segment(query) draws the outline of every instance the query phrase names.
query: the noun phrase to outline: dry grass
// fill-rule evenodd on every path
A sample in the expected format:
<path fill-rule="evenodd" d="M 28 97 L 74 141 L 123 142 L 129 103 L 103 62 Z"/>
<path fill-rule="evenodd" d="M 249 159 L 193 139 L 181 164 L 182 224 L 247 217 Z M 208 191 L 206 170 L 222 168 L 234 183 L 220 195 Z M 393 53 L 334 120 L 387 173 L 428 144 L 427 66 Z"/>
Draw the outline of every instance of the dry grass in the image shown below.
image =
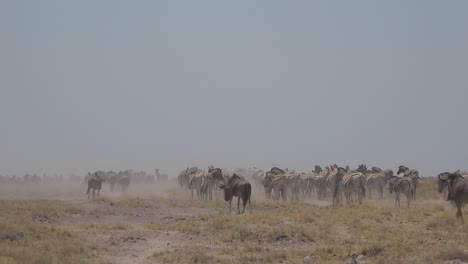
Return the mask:
<path fill-rule="evenodd" d="M 60 217 L 78 214 L 84 214 L 86 211 L 78 207 L 57 201 L 46 201 L 12 200 L 0 200 L 0 215 L 6 219 L 0 222 L 0 263 L 100 263 L 100 259 L 96 257 L 98 252 L 97 248 L 86 242 L 78 236 L 71 232 L 53 226 Z"/>
<path fill-rule="evenodd" d="M 12 217 L 17 218 L 21 218 L 26 220 L 31 219 L 48 219 L 52 220 L 64 215 L 83 214 L 85 211 L 81 208 L 58 201 L 46 201 L 16 200 L 12 200 L 0 200 L 0 216 L 11 218 Z"/>
<path fill-rule="evenodd" d="M 179 246 L 181 240 L 157 251 L 149 258 L 148 262 L 174 263 L 302 263 L 302 259 L 308 255 L 313 256 L 315 263 L 343 263 L 353 254 L 365 254 L 367 263 L 441 263 L 448 260 L 468 261 L 466 238 L 468 234 L 468 226 L 457 223 L 453 206 L 444 200 L 436 191 L 436 181 L 423 180 L 418 184 L 417 201 L 412 203 L 410 208 L 394 208 L 394 197 L 385 188 L 385 198 L 381 200 L 365 200 L 363 206 L 325 206 L 329 201 L 316 205 L 315 199 L 298 203 L 263 201 L 263 193 L 255 189 L 253 195 L 253 211 L 244 215 L 227 214 L 227 204 L 219 197 L 211 201 L 192 200 L 190 194 L 171 187 L 167 192 L 147 195 L 127 195 L 110 198 L 105 196 L 94 201 L 86 200 L 74 205 L 65 202 L 43 201 L 0 200 L 0 217 L 6 220 L 0 226 L 0 263 L 8 263 L 19 257 L 19 263 L 28 263 L 37 258 L 44 263 L 92 263 L 96 255 L 107 248 L 98 251 L 78 238 L 73 231 L 94 233 L 123 232 L 140 232 L 162 238 L 158 232 L 171 232 L 182 239 L 189 237 L 194 241 Z M 87 218 L 85 223 L 81 222 L 67 232 L 53 226 L 62 216 L 81 215 L 99 218 L 99 223 L 92 222 L 94 218 Z M 146 225 L 128 223 L 120 217 L 130 213 L 151 217 L 166 213 L 165 217 L 148 218 Z M 44 257 L 39 253 L 52 247 Z M 406 198 L 402 196 L 402 202 L 406 203 Z"/>
<path fill-rule="evenodd" d="M 97 248 L 87 244 L 77 236 L 70 232 L 66 231 L 50 226 L 19 221 L 11 221 L 7 222 L 0 222 L 0 263 L 101 263 L 97 256 Z"/>
<path fill-rule="evenodd" d="M 209 250 L 205 248 L 200 248 L 196 251 L 188 253 L 186 252 L 180 252 L 176 250 L 174 251 L 166 251 L 155 253 L 149 259 L 159 260 L 165 263 L 198 263 L 202 264 L 215 263 L 227 263 L 219 259 L 212 255 L 205 253 Z"/>
<path fill-rule="evenodd" d="M 466 245 L 466 238 L 468 234 L 468 228 L 456 223 L 455 210 L 447 203 L 442 200 L 441 195 L 436 192 L 436 182 L 424 180 L 418 186 L 418 201 L 412 203 L 411 208 L 394 208 L 393 203 L 394 196 L 387 195 L 383 201 L 365 201 L 365 206 L 342 206 L 338 208 L 306 205 L 298 203 L 286 203 L 258 202 L 255 206 L 252 214 L 240 215 L 213 214 L 200 216 L 185 223 L 151 223 L 145 226 L 149 230 L 173 231 L 195 235 L 207 235 L 216 237 L 220 246 L 227 251 L 237 250 L 241 252 L 234 257 L 234 263 L 262 263 L 301 262 L 304 256 L 313 255 L 317 263 L 343 263 L 352 254 L 366 254 L 368 263 L 395 263 L 410 262 L 433 263 L 454 259 L 466 259 L 467 249 L 456 245 Z M 177 263 L 177 259 L 173 261 L 166 256 L 173 254 L 166 252 L 164 262 Z M 218 201 L 207 204 L 218 209 Z M 187 259 L 188 263 L 194 262 Z M 222 208 L 226 208 L 226 202 Z"/>
<path fill-rule="evenodd" d="M 120 231 L 127 230 L 131 230 L 132 228 L 132 226 L 122 223 L 105 224 L 89 223 L 83 223 L 78 226 L 78 228 L 88 230 L 99 230 L 104 231 L 115 230 L 115 231 L 122 230 Z"/>

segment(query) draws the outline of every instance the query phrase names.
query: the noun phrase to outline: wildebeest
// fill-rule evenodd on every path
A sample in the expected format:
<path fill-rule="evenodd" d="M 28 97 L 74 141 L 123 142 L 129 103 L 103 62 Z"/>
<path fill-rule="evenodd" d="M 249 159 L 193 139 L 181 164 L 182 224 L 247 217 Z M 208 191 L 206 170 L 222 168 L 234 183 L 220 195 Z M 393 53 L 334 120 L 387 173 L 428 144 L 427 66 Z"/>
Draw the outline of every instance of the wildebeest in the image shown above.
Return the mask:
<path fill-rule="evenodd" d="M 92 192 L 93 200 L 95 197 L 95 190 L 97 190 L 97 195 L 99 199 L 100 188 L 101 190 L 102 183 L 104 180 L 104 178 L 98 174 L 98 172 L 97 171 L 94 175 L 88 174 L 88 188 L 86 193 L 88 196 L 88 200 L 90 195 L 90 191 L 92 188 Z"/>
<path fill-rule="evenodd" d="M 457 221 L 461 218 L 462 224 L 464 222 L 461 209 L 465 203 L 468 203 L 468 179 L 464 178 L 458 171 L 454 173 L 447 174 L 445 173 L 439 174 L 439 186 L 441 186 L 440 182 L 448 182 L 448 200 L 453 201 L 457 208 Z M 439 187 L 439 192 L 443 191 Z"/>
<path fill-rule="evenodd" d="M 447 179 L 448 175 L 452 174 L 448 172 L 443 172 L 438 175 L 438 180 L 439 178 L 438 185 L 438 192 L 440 193 L 444 193 L 444 197 L 445 196 L 448 188 L 448 181 L 446 180 L 441 180 L 441 177 L 445 179 Z M 461 175 L 466 179 L 468 179 L 468 173 L 464 171 L 457 170 L 457 172 Z M 447 200 L 449 200 L 449 198 L 447 195 Z"/>
<path fill-rule="evenodd" d="M 234 173 L 226 182 L 221 183 L 219 187 L 224 190 L 225 197 L 225 201 L 229 201 L 229 213 L 231 213 L 231 203 L 234 196 L 238 197 L 238 204 L 237 208 L 238 210 L 238 214 L 241 214 L 240 209 L 240 200 L 242 197 L 243 205 L 242 214 L 244 213 L 247 202 L 249 202 L 250 211 L 252 210 L 251 205 L 251 185 L 248 181 Z"/>

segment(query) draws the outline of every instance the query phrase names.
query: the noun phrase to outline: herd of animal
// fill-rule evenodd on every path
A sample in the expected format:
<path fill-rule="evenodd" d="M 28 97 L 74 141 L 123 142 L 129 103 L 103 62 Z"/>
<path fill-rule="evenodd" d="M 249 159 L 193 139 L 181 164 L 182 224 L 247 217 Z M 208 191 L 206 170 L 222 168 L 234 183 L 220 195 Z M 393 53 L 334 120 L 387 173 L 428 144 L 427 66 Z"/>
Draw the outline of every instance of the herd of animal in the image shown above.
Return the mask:
<path fill-rule="evenodd" d="M 192 198 L 211 200 L 217 195 L 224 193 L 224 198 L 229 204 L 229 211 L 231 211 L 231 204 L 234 197 L 238 199 L 237 213 L 244 213 L 246 205 L 250 203 L 252 192 L 251 181 L 258 192 L 263 192 L 266 198 L 275 201 L 299 201 L 299 199 L 311 199 L 314 195 L 318 200 L 331 199 L 333 206 L 340 204 L 362 204 L 365 197 L 371 199 L 376 197 L 380 199 L 384 197 L 384 189 L 388 187 L 388 191 L 395 194 L 395 206 L 400 206 L 400 195 L 406 196 L 406 206 L 409 207 L 412 200 L 416 200 L 418 182 L 421 178 L 418 171 L 404 166 L 399 166 L 395 176 L 393 170 L 373 167 L 369 170 L 365 164 L 359 165 L 357 169 L 353 170 L 348 167 L 340 167 L 335 164 L 323 168 L 317 165 L 310 173 L 299 173 L 293 170 L 274 167 L 267 171 L 254 167 L 247 169 L 238 169 L 233 172 L 220 168 L 209 166 L 207 171 L 195 167 L 187 168 L 179 173 L 177 179 L 180 187 L 191 193 Z M 85 176 L 84 181 L 87 186 L 86 195 L 94 197 L 98 196 L 104 182 L 108 183 L 111 191 L 115 191 L 116 185 L 125 193 L 131 182 L 144 184 L 167 181 L 169 175 L 160 173 L 159 169 L 155 169 L 155 174 L 150 174 L 144 171 L 136 172 L 128 170 L 118 172 L 110 171 L 96 171 Z M 464 221 L 461 210 L 464 204 L 468 202 L 468 172 L 458 170 L 452 173 L 445 172 L 438 174 L 438 192 L 444 194 L 450 202 L 457 207 L 457 220 Z M 21 177 L 0 175 L 0 184 L 46 183 L 51 181 L 62 182 L 64 176 L 39 176 L 35 174 L 27 174 Z M 76 182 L 83 181 L 81 177 L 72 174 L 68 180 Z M 242 209 L 240 209 L 240 200 L 244 201 Z"/>
<path fill-rule="evenodd" d="M 389 169 L 383 170 L 373 166 L 369 171 L 366 165 L 362 164 L 355 170 L 351 170 L 348 165 L 344 168 L 335 164 L 324 168 L 317 165 L 311 173 L 298 173 L 292 170 L 274 167 L 267 171 L 253 167 L 246 170 L 240 169 L 231 174 L 227 169 L 215 168 L 211 165 L 207 171 L 195 167 L 189 168 L 179 173 L 178 178 L 179 185 L 184 189 L 191 192 L 192 200 L 195 192 L 199 199 L 213 199 L 213 193 L 224 190 L 225 200 L 229 202 L 229 208 L 231 212 L 231 203 L 233 196 L 238 196 L 238 213 L 242 213 L 239 208 L 240 199 L 244 200 L 242 214 L 246 205 L 250 200 L 252 189 L 249 180 L 254 182 L 257 189 L 263 189 L 266 198 L 276 201 L 286 201 L 290 199 L 297 202 L 300 198 L 311 198 L 314 193 L 319 201 L 331 196 L 333 206 L 344 202 L 348 205 L 353 204 L 361 204 L 366 196 L 372 200 L 372 193 L 376 193 L 379 198 L 383 198 L 384 188 L 388 185 L 389 192 L 395 194 L 395 206 L 400 206 L 400 194 L 406 195 L 407 208 L 412 200 L 416 200 L 417 186 L 420 179 L 419 172 L 415 169 L 411 169 L 405 166 L 399 166 L 396 175 Z M 468 203 L 468 173 L 461 171 L 450 173 L 446 172 L 438 175 L 438 189 L 440 193 L 448 191 L 447 200 L 453 201 L 457 208 L 457 219 L 463 221 L 461 210 L 464 203 Z"/>
<path fill-rule="evenodd" d="M 89 173 L 85 176 L 84 181 L 88 186 L 86 193 L 89 200 L 92 190 L 92 197 L 95 198 L 97 190 L 97 198 L 99 195 L 103 182 L 108 182 L 111 192 L 113 192 L 117 184 L 121 187 L 122 192 L 125 192 L 130 184 L 130 182 L 141 183 L 154 183 L 156 177 L 156 181 L 164 181 L 168 180 L 168 174 L 160 174 L 159 169 L 155 169 L 155 175 L 149 174 L 143 171 L 139 172 L 134 172 L 131 170 L 127 170 L 118 172 L 110 171 L 97 171 L 93 173 Z"/>

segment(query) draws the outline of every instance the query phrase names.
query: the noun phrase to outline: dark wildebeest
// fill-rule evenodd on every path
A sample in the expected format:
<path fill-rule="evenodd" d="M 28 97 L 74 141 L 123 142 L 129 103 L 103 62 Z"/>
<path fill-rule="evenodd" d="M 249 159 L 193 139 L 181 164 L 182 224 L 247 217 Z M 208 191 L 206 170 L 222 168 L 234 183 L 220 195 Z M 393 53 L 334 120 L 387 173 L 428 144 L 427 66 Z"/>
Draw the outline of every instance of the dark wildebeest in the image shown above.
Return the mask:
<path fill-rule="evenodd" d="M 439 180 L 438 183 L 438 192 L 444 194 L 444 196 L 446 195 L 448 188 L 448 180 L 443 181 L 442 179 L 441 181 L 441 177 L 445 179 L 449 178 L 447 177 L 452 173 L 447 172 L 443 172 L 438 175 Z M 458 173 L 462 175 L 465 179 L 468 179 L 468 173 L 464 171 L 457 170 Z M 450 197 L 447 196 L 447 200 L 449 200 Z"/>
<path fill-rule="evenodd" d="M 462 224 L 464 222 L 461 209 L 465 203 L 468 203 L 468 179 L 466 179 L 458 172 L 448 174 L 444 173 L 439 174 L 439 193 L 443 191 L 440 187 L 442 185 L 441 182 L 448 182 L 448 200 L 454 202 L 457 208 L 457 221 L 461 218 Z"/>
<path fill-rule="evenodd" d="M 240 209 L 240 200 L 242 197 L 243 205 L 242 214 L 244 213 L 247 202 L 249 202 L 250 210 L 252 210 L 250 203 L 251 201 L 251 185 L 248 181 L 243 178 L 239 177 L 239 176 L 235 174 L 228 179 L 227 183 L 221 183 L 219 187 L 224 190 L 225 197 L 225 201 L 229 201 L 229 213 L 231 213 L 231 203 L 234 195 L 238 197 L 238 214 L 241 214 Z"/>
<path fill-rule="evenodd" d="M 99 199 L 100 188 L 101 190 L 102 183 L 104 180 L 105 179 L 101 176 L 99 176 L 97 172 L 92 176 L 89 173 L 88 176 L 88 188 L 86 194 L 88 195 L 88 199 L 89 199 L 90 193 L 90 189 L 92 189 L 92 194 L 94 200 L 95 197 L 95 190 L 97 190 L 97 195 Z"/>

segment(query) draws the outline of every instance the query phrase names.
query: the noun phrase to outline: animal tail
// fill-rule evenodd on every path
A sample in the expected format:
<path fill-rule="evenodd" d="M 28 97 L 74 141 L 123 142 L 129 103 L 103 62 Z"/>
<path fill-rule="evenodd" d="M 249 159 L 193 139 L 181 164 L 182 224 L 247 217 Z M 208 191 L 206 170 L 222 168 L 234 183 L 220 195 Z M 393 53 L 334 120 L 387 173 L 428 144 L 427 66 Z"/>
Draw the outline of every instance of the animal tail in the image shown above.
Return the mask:
<path fill-rule="evenodd" d="M 88 188 L 86 192 L 86 194 L 89 194 L 90 192 L 91 186 L 92 185 L 88 184 Z"/>
<path fill-rule="evenodd" d="M 249 184 L 247 184 L 246 187 L 243 197 L 244 204 L 248 203 L 246 202 L 248 201 L 250 206 L 251 192 L 251 185 Z"/>
<path fill-rule="evenodd" d="M 366 196 L 365 181 L 363 177 L 361 177 L 361 189 L 363 196 L 363 197 L 367 197 Z"/>

